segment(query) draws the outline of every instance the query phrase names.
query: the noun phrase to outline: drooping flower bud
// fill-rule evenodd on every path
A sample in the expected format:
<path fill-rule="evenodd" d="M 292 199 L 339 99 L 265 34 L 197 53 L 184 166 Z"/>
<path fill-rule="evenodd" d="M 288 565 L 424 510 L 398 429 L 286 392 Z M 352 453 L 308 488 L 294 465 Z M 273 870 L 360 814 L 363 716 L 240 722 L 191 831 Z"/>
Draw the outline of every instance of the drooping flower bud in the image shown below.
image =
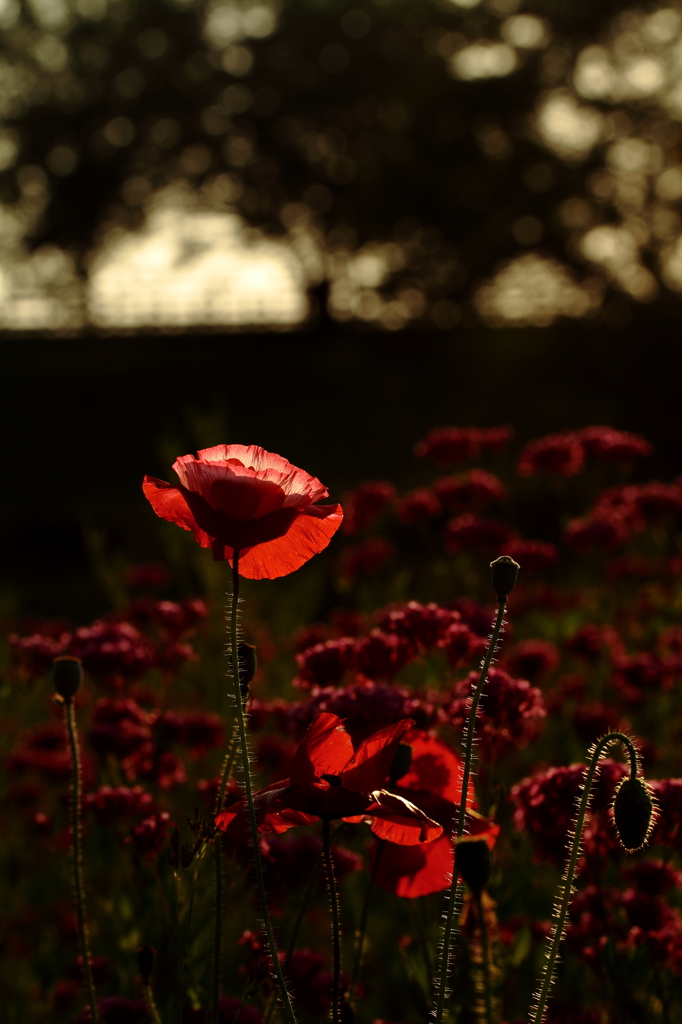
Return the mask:
<path fill-rule="evenodd" d="M 486 840 L 471 836 L 466 836 L 457 840 L 457 869 L 474 896 L 478 898 L 487 885 L 490 878 L 492 867 L 492 858 L 490 849 Z"/>
<path fill-rule="evenodd" d="M 144 984 L 148 984 L 151 978 L 156 955 L 156 951 L 151 945 L 143 945 L 137 950 L 138 964 L 138 970 Z"/>
<path fill-rule="evenodd" d="M 492 584 L 500 602 L 505 601 L 507 597 L 515 585 L 520 566 L 511 556 L 503 555 L 490 563 Z"/>
<path fill-rule="evenodd" d="M 238 652 L 240 685 L 240 689 L 243 702 L 247 699 L 249 691 L 249 685 L 255 676 L 257 667 L 257 654 L 256 647 L 244 642 L 238 642 Z"/>
<path fill-rule="evenodd" d="M 654 808 L 651 795 L 644 779 L 625 777 L 618 788 L 613 805 L 614 822 L 619 839 L 626 852 L 632 853 L 646 845 L 651 826 Z"/>
<path fill-rule="evenodd" d="M 53 660 L 53 680 L 56 693 L 65 701 L 70 701 L 80 688 L 83 677 L 82 661 L 78 658 L 69 656 L 62 656 Z"/>

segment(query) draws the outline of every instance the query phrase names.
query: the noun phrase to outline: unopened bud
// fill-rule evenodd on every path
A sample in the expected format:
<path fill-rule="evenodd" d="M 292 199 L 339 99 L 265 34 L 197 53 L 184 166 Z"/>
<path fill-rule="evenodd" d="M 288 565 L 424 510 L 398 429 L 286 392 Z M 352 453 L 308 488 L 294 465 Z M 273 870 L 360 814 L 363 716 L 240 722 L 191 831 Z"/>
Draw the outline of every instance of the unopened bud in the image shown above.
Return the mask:
<path fill-rule="evenodd" d="M 56 693 L 65 701 L 70 701 L 80 688 L 83 677 L 82 663 L 77 657 L 63 656 L 53 660 L 53 680 Z"/>
<path fill-rule="evenodd" d="M 241 695 L 244 702 L 247 699 L 249 690 L 249 685 L 255 676 L 257 667 L 257 651 L 255 646 L 242 642 L 238 642 L 238 649 L 239 677 Z"/>
<path fill-rule="evenodd" d="M 516 584 L 517 577 L 520 566 L 511 556 L 503 555 L 490 563 L 491 572 L 492 586 L 501 602 L 505 600 Z"/>
<path fill-rule="evenodd" d="M 653 814 L 653 800 L 644 779 L 625 777 L 621 783 L 616 793 L 613 806 L 614 822 L 619 839 L 626 852 L 634 852 L 646 844 L 651 826 Z"/>
<path fill-rule="evenodd" d="M 492 858 L 490 849 L 486 840 L 475 837 L 461 837 L 457 842 L 457 869 L 474 896 L 478 898 L 487 885 L 490 878 L 492 867 Z"/>
<path fill-rule="evenodd" d="M 137 950 L 138 964 L 138 970 L 144 984 L 148 984 L 150 980 L 154 965 L 156 955 L 156 951 L 151 945 L 143 945 Z"/>

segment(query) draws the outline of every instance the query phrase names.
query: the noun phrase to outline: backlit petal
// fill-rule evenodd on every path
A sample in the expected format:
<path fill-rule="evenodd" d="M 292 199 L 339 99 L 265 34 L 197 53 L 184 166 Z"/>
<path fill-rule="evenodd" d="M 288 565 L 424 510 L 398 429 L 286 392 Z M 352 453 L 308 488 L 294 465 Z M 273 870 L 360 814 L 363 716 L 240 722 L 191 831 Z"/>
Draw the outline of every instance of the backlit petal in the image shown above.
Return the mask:
<path fill-rule="evenodd" d="M 320 481 L 303 470 L 294 466 L 281 456 L 254 445 L 249 446 L 235 445 L 219 445 L 212 448 L 202 450 L 197 453 L 198 460 L 204 462 L 213 462 L 237 460 L 246 468 L 255 471 L 261 479 L 270 480 L 280 485 L 288 496 L 298 499 L 295 507 L 299 507 L 317 502 L 328 496 L 328 491 Z"/>
<path fill-rule="evenodd" d="M 290 773 L 292 786 L 306 786 L 325 775 L 339 775 L 353 755 L 352 742 L 339 717 L 330 713 L 324 713 L 317 716 L 308 729 L 294 756 Z"/>
<path fill-rule="evenodd" d="M 302 510 L 292 523 L 287 533 L 271 541 L 259 542 L 240 558 L 240 575 L 251 579 L 273 579 L 294 572 L 315 555 L 325 549 L 340 526 L 343 518 L 343 513 L 340 504 L 327 506 L 313 506 Z"/>
<path fill-rule="evenodd" d="M 459 804 L 461 797 L 461 780 L 462 768 L 459 756 L 439 739 L 424 732 L 415 730 L 405 741 L 412 747 L 412 760 L 409 772 L 399 780 L 400 788 L 427 790 L 449 801 Z M 469 782 L 468 803 L 473 805 L 474 799 L 473 780 Z"/>
<path fill-rule="evenodd" d="M 373 801 L 366 811 L 366 816 L 372 819 L 371 830 L 380 838 L 403 845 L 411 845 L 431 842 L 443 833 L 443 828 L 411 803 L 392 793 L 382 791 L 373 793 Z"/>
<path fill-rule="evenodd" d="M 342 775 L 342 786 L 361 792 L 370 793 L 383 787 L 397 748 L 404 734 L 410 730 L 414 724 L 413 719 L 403 719 L 378 731 L 364 741 L 355 753 Z"/>
<path fill-rule="evenodd" d="M 180 490 L 171 484 L 150 476 L 144 476 L 143 491 L 158 516 L 175 524 L 193 533 L 196 541 L 203 547 L 208 548 L 212 546 L 212 538 L 197 523 Z"/>
<path fill-rule="evenodd" d="M 382 844 L 380 861 L 375 877 L 376 884 L 385 891 L 402 897 L 411 899 L 442 891 L 448 888 L 451 881 L 454 857 L 452 843 L 445 835 L 430 843 L 407 847 L 390 843 Z"/>

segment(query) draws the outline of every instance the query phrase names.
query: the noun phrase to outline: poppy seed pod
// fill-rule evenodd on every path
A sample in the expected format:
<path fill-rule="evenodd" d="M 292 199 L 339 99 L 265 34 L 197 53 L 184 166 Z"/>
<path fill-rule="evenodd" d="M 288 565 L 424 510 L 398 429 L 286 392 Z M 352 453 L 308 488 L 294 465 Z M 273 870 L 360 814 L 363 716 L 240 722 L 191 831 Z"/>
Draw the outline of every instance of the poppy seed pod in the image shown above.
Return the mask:
<path fill-rule="evenodd" d="M 257 667 L 257 654 L 256 647 L 244 642 L 238 642 L 238 653 L 240 684 L 240 688 L 243 700 L 247 700 L 249 689 L 249 685 L 255 676 Z"/>
<path fill-rule="evenodd" d="M 613 805 L 614 822 L 619 839 L 626 852 L 633 852 L 644 846 L 648 838 L 653 816 L 653 803 L 651 795 L 645 782 L 640 778 L 625 777 L 616 793 Z"/>
<path fill-rule="evenodd" d="M 503 555 L 490 563 L 492 584 L 500 602 L 505 601 L 507 597 L 515 585 L 520 566 L 511 556 Z"/>
<path fill-rule="evenodd" d="M 76 657 L 62 656 L 53 660 L 53 680 L 56 693 L 65 701 L 70 701 L 80 688 L 83 677 L 82 661 Z"/>
<path fill-rule="evenodd" d="M 457 841 L 457 869 L 474 896 L 479 897 L 489 881 L 492 868 L 492 860 L 490 848 L 486 840 L 475 837 L 463 837 Z"/>
<path fill-rule="evenodd" d="M 144 984 L 148 984 L 150 981 L 156 955 L 156 951 L 151 945 L 144 945 L 137 950 L 138 964 L 138 970 Z"/>

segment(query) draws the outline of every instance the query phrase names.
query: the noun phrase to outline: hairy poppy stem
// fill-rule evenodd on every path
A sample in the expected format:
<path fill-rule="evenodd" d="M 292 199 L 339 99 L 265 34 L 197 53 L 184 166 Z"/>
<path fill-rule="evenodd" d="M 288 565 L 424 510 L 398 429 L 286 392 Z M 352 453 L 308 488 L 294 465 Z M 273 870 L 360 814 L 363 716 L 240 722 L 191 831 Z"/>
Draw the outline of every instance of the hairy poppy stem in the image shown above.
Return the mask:
<path fill-rule="evenodd" d="M 211 1024 L 218 1024 L 219 1016 L 219 1002 L 222 965 L 222 928 L 223 906 L 223 872 L 221 835 L 219 833 L 213 841 L 214 849 L 215 881 L 215 906 L 212 995 Z M 238 725 L 234 724 L 228 750 L 223 761 L 214 814 L 219 815 L 223 808 L 226 786 L 236 757 L 238 741 Z"/>
<path fill-rule="evenodd" d="M 546 961 L 543 970 L 541 987 L 534 997 L 535 1001 L 531 1008 L 529 1018 L 532 1024 L 539 1024 L 543 1021 L 551 988 L 555 980 L 555 968 L 559 949 L 563 936 L 573 891 L 573 887 L 580 850 L 585 817 L 589 806 L 592 785 L 601 759 L 610 743 L 620 742 L 627 748 L 630 764 L 630 779 L 637 779 L 638 761 L 637 752 L 630 738 L 619 732 L 614 732 L 606 735 L 597 742 L 592 749 L 592 755 L 584 777 L 582 792 L 573 834 L 569 846 L 569 854 L 562 882 L 559 889 L 562 899 L 557 911 L 555 907 L 555 918 L 549 938 Z"/>
<path fill-rule="evenodd" d="M 296 1024 L 292 1003 L 287 989 L 278 955 L 267 903 L 259 841 L 259 837 L 250 766 L 243 697 L 240 684 L 238 637 L 239 565 L 239 551 L 234 549 L 233 560 L 233 590 L 230 623 L 230 639 L 233 682 L 237 714 L 237 721 L 243 765 L 245 790 L 250 824 L 256 877 L 263 922 L 273 967 L 277 980 L 280 996 L 288 1024 Z"/>
<path fill-rule="evenodd" d="M 465 753 L 462 780 L 461 799 L 459 811 L 456 838 L 460 838 L 464 832 L 467 796 L 472 766 L 476 715 L 482 692 L 502 628 L 504 614 L 506 607 L 506 598 L 500 598 L 490 641 L 482 664 L 478 681 L 472 697 L 465 737 Z M 460 902 L 461 888 L 458 883 L 457 860 L 457 846 L 455 842 L 452 879 L 442 936 L 438 973 L 436 978 L 437 1002 L 433 1015 L 435 1024 L 442 1024 L 448 988 L 448 978 L 451 964 L 455 911 Z"/>
<path fill-rule="evenodd" d="M 143 996 L 146 1007 L 152 1020 L 153 1024 L 162 1024 L 160 1016 L 154 998 L 151 983 L 147 983 L 143 985 Z"/>
<path fill-rule="evenodd" d="M 490 969 L 490 959 L 488 933 L 487 924 L 482 899 L 482 895 L 479 893 L 476 898 L 476 905 L 479 919 L 481 938 L 481 947 L 483 963 L 483 978 L 486 1018 L 486 1024 L 493 1024 L 493 1014 Z"/>
<path fill-rule="evenodd" d="M 356 941 L 354 953 L 354 962 L 348 996 L 348 1001 L 352 1002 L 356 986 L 359 979 L 362 967 L 366 932 L 371 895 L 386 841 L 379 839 L 377 851 L 370 877 L 364 896 L 360 924 L 355 936 Z"/>
<path fill-rule="evenodd" d="M 332 918 L 333 948 L 333 979 L 332 1002 L 332 1018 L 333 1024 L 339 1024 L 340 1018 L 340 975 L 341 959 L 340 936 L 340 921 L 338 895 L 331 854 L 330 839 L 330 820 L 326 817 L 323 821 L 323 847 L 325 866 L 329 890 Z"/>
<path fill-rule="evenodd" d="M 97 1004 L 96 993 L 92 974 L 88 924 L 86 917 L 82 851 L 81 806 L 81 770 L 74 702 L 70 696 L 64 699 L 64 713 L 72 764 L 71 811 L 72 853 L 72 867 L 79 942 L 92 1023 L 99 1024 L 100 1020 Z"/>

